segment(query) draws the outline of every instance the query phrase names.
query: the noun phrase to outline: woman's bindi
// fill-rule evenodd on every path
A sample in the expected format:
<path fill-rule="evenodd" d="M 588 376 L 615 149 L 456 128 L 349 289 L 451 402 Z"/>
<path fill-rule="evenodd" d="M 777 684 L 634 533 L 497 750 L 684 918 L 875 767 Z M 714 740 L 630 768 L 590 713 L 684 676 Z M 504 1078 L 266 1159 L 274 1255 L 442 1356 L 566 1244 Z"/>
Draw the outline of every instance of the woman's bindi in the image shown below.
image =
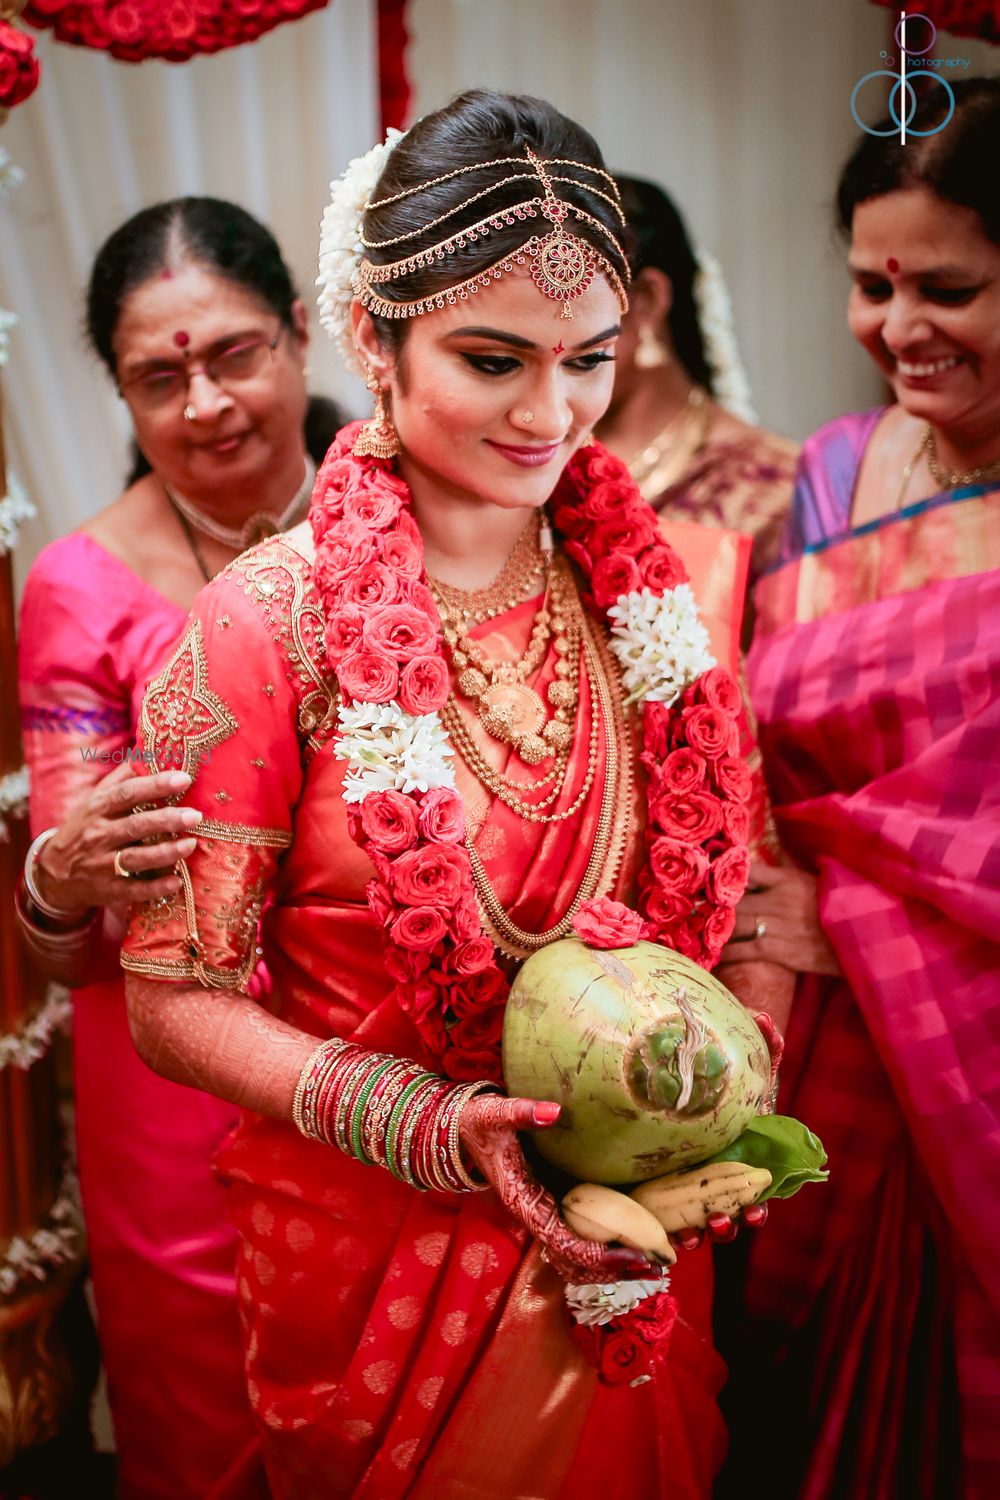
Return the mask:
<path fill-rule="evenodd" d="M 174 333 L 173 340 L 175 346 L 181 349 L 186 349 L 190 342 L 189 334 L 185 331 L 181 330 Z"/>
<path fill-rule="evenodd" d="M 887 261 L 887 268 L 889 272 L 894 274 L 898 272 L 900 268 L 898 260 L 894 257 L 889 257 Z"/>

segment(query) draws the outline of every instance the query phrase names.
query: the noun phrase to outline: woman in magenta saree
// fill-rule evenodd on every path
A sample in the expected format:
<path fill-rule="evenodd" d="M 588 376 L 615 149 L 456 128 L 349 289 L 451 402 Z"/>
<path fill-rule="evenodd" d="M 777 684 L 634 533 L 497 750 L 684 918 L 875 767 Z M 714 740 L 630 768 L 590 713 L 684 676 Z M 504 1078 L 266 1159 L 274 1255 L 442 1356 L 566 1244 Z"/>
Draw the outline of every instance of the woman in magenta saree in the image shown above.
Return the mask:
<path fill-rule="evenodd" d="M 891 148 L 865 142 L 844 173 L 840 210 L 852 232 L 851 328 L 897 387 L 898 405 L 832 421 L 805 443 L 782 559 L 757 587 L 758 618 L 748 675 L 779 834 L 796 865 L 743 899 L 732 946 L 803 969 L 789 1027 L 780 1108 L 804 1113 L 829 1149 L 830 1190 L 821 1204 L 797 1199 L 776 1215 L 781 1233 L 751 1246 L 746 1288 L 748 1364 L 740 1381 L 748 1432 L 762 1413 L 752 1388 L 801 1435 L 787 1452 L 784 1492 L 804 1496 L 995 1496 L 1000 1485 L 1000 1270 L 995 1249 L 1000 1226 L 1000 645 L 1000 374 L 996 345 L 995 279 L 1000 260 L 994 190 L 982 176 L 980 209 L 953 201 L 947 163 L 985 161 L 1000 125 L 1000 87 L 973 80 L 960 87 L 954 134 L 933 156 L 897 147 L 876 191 L 864 191 L 873 155 Z"/>

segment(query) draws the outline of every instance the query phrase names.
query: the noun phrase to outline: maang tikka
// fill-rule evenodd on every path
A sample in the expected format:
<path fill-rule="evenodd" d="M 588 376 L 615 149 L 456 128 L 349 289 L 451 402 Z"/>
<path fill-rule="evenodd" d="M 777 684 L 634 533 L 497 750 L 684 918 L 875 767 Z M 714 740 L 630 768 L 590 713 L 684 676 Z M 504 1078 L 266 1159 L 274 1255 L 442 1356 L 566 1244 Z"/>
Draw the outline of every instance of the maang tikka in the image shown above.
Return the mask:
<path fill-rule="evenodd" d="M 366 386 L 373 396 L 375 404 L 372 416 L 360 429 L 352 448 L 353 455 L 358 457 L 369 456 L 384 460 L 389 460 L 399 455 L 402 450 L 398 435 L 387 412 L 384 395 L 376 374 L 369 365 L 366 369 Z"/>

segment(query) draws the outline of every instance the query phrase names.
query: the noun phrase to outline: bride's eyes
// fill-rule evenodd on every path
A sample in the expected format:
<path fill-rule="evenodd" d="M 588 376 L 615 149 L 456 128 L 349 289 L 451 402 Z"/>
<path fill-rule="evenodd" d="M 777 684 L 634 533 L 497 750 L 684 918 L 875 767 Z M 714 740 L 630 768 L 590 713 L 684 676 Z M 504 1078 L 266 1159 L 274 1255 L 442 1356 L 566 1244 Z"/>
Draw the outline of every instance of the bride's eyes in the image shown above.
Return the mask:
<path fill-rule="evenodd" d="M 521 368 L 521 361 L 511 356 L 478 354 L 463 352 L 461 357 L 477 372 L 490 376 L 502 376 L 513 372 Z M 568 368 L 581 372 L 588 372 L 597 368 L 601 363 L 614 362 L 614 355 L 607 351 L 596 351 L 565 362 Z"/>

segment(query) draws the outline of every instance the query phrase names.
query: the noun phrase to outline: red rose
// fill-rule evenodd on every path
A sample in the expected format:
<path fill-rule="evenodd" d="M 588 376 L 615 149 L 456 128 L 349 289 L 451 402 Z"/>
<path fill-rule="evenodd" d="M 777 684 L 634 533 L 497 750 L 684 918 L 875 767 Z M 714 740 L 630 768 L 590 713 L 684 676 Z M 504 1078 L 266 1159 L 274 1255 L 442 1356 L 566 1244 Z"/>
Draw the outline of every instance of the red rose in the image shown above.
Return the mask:
<path fill-rule="evenodd" d="M 635 494 L 634 483 L 625 463 L 601 444 L 596 443 L 581 450 L 573 462 L 591 485 L 607 482 L 613 482 L 625 488 L 634 498 Z"/>
<path fill-rule="evenodd" d="M 713 776 L 720 793 L 735 801 L 743 803 L 749 801 L 753 783 L 752 774 L 745 761 L 736 756 L 722 756 L 713 765 Z"/>
<path fill-rule="evenodd" d="M 672 925 L 687 918 L 693 909 L 692 901 L 687 897 L 674 892 L 665 891 L 655 886 L 649 891 L 644 904 L 646 919 L 654 929 Z"/>
<path fill-rule="evenodd" d="M 704 784 L 707 766 L 705 759 L 695 751 L 689 748 L 680 748 L 669 753 L 663 760 L 658 779 L 658 786 L 662 788 L 663 794 L 685 794 L 696 790 Z"/>
<path fill-rule="evenodd" d="M 396 913 L 396 908 L 390 897 L 387 889 L 381 880 L 373 878 L 367 884 L 365 888 L 369 908 L 378 923 L 384 928 Z"/>
<path fill-rule="evenodd" d="M 376 542 L 368 528 L 355 520 L 343 519 L 333 525 L 323 538 L 320 548 L 321 561 L 334 572 L 340 574 L 349 572 L 370 561 L 376 554 Z"/>
<path fill-rule="evenodd" d="M 679 895 L 693 893 L 701 886 L 709 870 L 709 859 L 699 846 L 662 835 L 653 839 L 650 848 L 650 866 L 659 886 L 665 893 Z"/>
<path fill-rule="evenodd" d="M 617 601 L 620 596 L 639 589 L 641 582 L 639 571 L 631 556 L 623 552 L 615 552 L 601 560 L 595 567 L 592 579 L 592 587 L 595 600 L 599 608 L 605 610 Z"/>
<path fill-rule="evenodd" d="M 361 820 L 364 831 L 373 846 L 388 855 L 398 854 L 409 848 L 416 842 L 418 830 L 417 812 L 410 798 L 395 790 L 370 793 L 361 804 Z"/>
<path fill-rule="evenodd" d="M 750 815 L 746 806 L 738 803 L 727 802 L 723 806 L 723 829 L 731 843 L 738 845 L 748 843 L 750 830 Z"/>
<path fill-rule="evenodd" d="M 427 586 L 420 582 L 409 579 L 402 579 L 400 583 L 400 601 L 408 604 L 421 611 L 429 621 L 436 622 L 438 618 L 438 612 L 436 602 L 433 595 Z"/>
<path fill-rule="evenodd" d="M 646 504 L 631 506 L 623 513 L 609 520 L 596 524 L 590 543 L 591 550 L 597 557 L 603 557 L 614 551 L 623 551 L 635 557 L 652 543 L 657 534 L 657 525 L 654 513 Z"/>
<path fill-rule="evenodd" d="M 626 947 L 636 943 L 642 936 L 644 925 L 643 919 L 639 914 L 623 904 L 605 896 L 585 903 L 573 918 L 573 927 L 579 938 L 590 947 L 602 949 Z"/>
<path fill-rule="evenodd" d="M 581 506 L 575 504 L 566 504 L 554 509 L 552 514 L 555 527 L 564 538 L 576 541 L 588 534 L 592 523 L 584 514 Z"/>
<path fill-rule="evenodd" d="M 729 940 L 734 929 L 736 917 L 734 907 L 720 907 L 710 914 L 704 923 L 702 934 L 705 947 L 713 951 L 713 962 L 719 951 Z"/>
<path fill-rule="evenodd" d="M 688 576 L 683 564 L 671 547 L 665 544 L 659 544 L 653 546 L 643 554 L 640 564 L 642 584 L 657 593 L 665 592 L 686 581 Z"/>
<path fill-rule="evenodd" d="M 458 904 L 451 916 L 451 930 L 457 940 L 469 939 L 482 933 L 482 922 L 475 897 L 468 893 Z"/>
<path fill-rule="evenodd" d="M 437 616 L 432 620 L 422 611 L 410 604 L 400 603 L 375 610 L 364 620 L 363 639 L 366 646 L 371 652 L 382 653 L 401 664 L 435 652 L 438 631 Z"/>
<path fill-rule="evenodd" d="M 392 893 L 395 899 L 407 905 L 434 905 L 449 911 L 456 906 L 471 879 L 469 860 L 464 848 L 435 841 L 402 854 L 393 864 L 390 877 Z"/>
<path fill-rule="evenodd" d="M 738 718 L 743 708 L 743 699 L 739 685 L 726 668 L 716 667 L 706 672 L 697 680 L 696 687 L 698 699 L 709 706 L 722 712 L 732 719 Z"/>
<path fill-rule="evenodd" d="M 663 703 L 647 699 L 643 708 L 642 726 L 643 734 L 643 744 L 642 761 L 648 767 L 658 764 L 667 756 L 670 746 L 671 712 Z"/>
<path fill-rule="evenodd" d="M 736 732 L 731 719 L 721 710 L 705 705 L 684 708 L 681 713 L 684 733 L 690 747 L 710 759 L 715 759 L 724 754 L 732 754 L 737 747 L 733 742 Z"/>
<path fill-rule="evenodd" d="M 139 6 L 125 3 L 117 5 L 111 10 L 105 12 L 104 21 L 109 37 L 116 43 L 129 44 L 141 40 L 145 31 L 145 18 Z"/>
<path fill-rule="evenodd" d="M 592 572 L 594 564 L 591 552 L 579 541 L 566 540 L 565 545 L 565 551 L 572 561 L 578 565 L 588 577 Z"/>
<path fill-rule="evenodd" d="M 651 821 L 656 830 L 671 837 L 696 844 L 700 844 L 715 835 L 722 827 L 722 805 L 718 799 L 708 792 L 696 792 L 683 796 L 666 795 L 658 799 L 651 808 Z"/>
<path fill-rule="evenodd" d="M 601 1342 L 599 1372 L 601 1380 L 606 1384 L 619 1385 L 629 1384 L 639 1377 L 650 1374 L 652 1362 L 649 1347 L 645 1341 L 625 1329 L 618 1327 L 613 1323 L 606 1325 Z"/>
<path fill-rule="evenodd" d="M 430 1016 L 440 1013 L 440 992 L 437 986 L 428 980 L 424 979 L 408 985 L 402 985 L 394 992 L 398 1006 L 419 1025 Z"/>
<path fill-rule="evenodd" d="M 646 1298 L 627 1315 L 627 1321 L 642 1340 L 649 1344 L 662 1346 L 672 1331 L 678 1316 L 677 1300 L 669 1293 L 661 1293 Z"/>
<path fill-rule="evenodd" d="M 421 795 L 418 814 L 420 831 L 425 838 L 432 842 L 460 843 L 464 840 L 465 824 L 464 804 L 458 793 L 451 788 L 436 787 Z M 477 917 L 477 931 L 480 924 Z"/>
<path fill-rule="evenodd" d="M 344 655 L 356 648 L 360 642 L 364 618 L 360 610 L 352 606 L 334 610 L 328 618 L 325 633 L 325 641 L 329 658 L 335 668 Z"/>
<path fill-rule="evenodd" d="M 382 530 L 392 525 L 398 515 L 401 508 L 400 497 L 390 491 L 380 489 L 359 491 L 345 497 L 344 508 L 345 517 L 363 524 L 370 529 Z"/>
<path fill-rule="evenodd" d="M 660 941 L 685 956 L 700 964 L 704 961 L 705 955 L 701 932 L 701 919 L 694 916 L 684 922 L 675 923 L 661 934 Z"/>
<path fill-rule="evenodd" d="M 750 858 L 748 849 L 743 845 L 728 850 L 713 861 L 710 868 L 708 889 L 711 899 L 724 907 L 735 906 L 745 892 L 749 878 Z"/>
<path fill-rule="evenodd" d="M 399 687 L 399 673 L 395 662 L 390 658 L 377 652 L 355 649 L 343 657 L 337 669 L 337 674 L 341 688 L 354 699 L 364 702 L 384 703 L 394 698 Z"/>
<path fill-rule="evenodd" d="M 32 38 L 5 21 L 0 21 L 0 107 L 10 109 L 27 99 L 37 87 L 39 76 L 39 63 L 34 55 Z"/>
<path fill-rule="evenodd" d="M 422 655 L 406 663 L 400 678 L 399 701 L 403 709 L 410 714 L 421 715 L 432 713 L 441 708 L 447 699 L 450 685 L 447 666 L 443 658 L 436 655 Z"/>
<path fill-rule="evenodd" d="M 489 1007 L 482 1007 L 463 1016 L 450 1028 L 449 1037 L 453 1046 L 468 1052 L 483 1052 L 496 1046 L 502 1038 L 505 1005 L 496 1004 Z"/>
<path fill-rule="evenodd" d="M 495 953 L 493 942 L 483 933 L 457 945 L 449 959 L 449 970 L 465 978 L 470 977 L 487 969 L 494 963 Z"/>
<path fill-rule="evenodd" d="M 379 538 L 379 543 L 381 560 L 402 577 L 414 580 L 420 579 L 423 565 L 421 550 L 416 543 L 397 529 Z"/>
<path fill-rule="evenodd" d="M 374 561 L 365 563 L 342 579 L 340 604 L 355 604 L 367 610 L 396 602 L 400 587 L 395 573 L 383 563 Z"/>
<path fill-rule="evenodd" d="M 581 507 L 583 515 L 593 521 L 605 521 L 616 517 L 631 498 L 629 493 L 620 483 L 604 482 L 592 486 L 586 496 Z"/>
<path fill-rule="evenodd" d="M 440 1058 L 445 1053 L 448 1046 L 448 1037 L 444 1018 L 439 1008 L 431 1008 L 417 1023 L 417 1028 L 424 1045 L 433 1056 Z"/>
<path fill-rule="evenodd" d="M 470 977 L 453 990 L 452 1005 L 456 1017 L 464 1018 L 505 1002 L 508 986 L 502 973 L 495 965 Z"/>
<path fill-rule="evenodd" d="M 446 933 L 447 925 L 444 918 L 438 910 L 431 907 L 409 906 L 394 919 L 389 930 L 393 942 L 408 950 L 427 951 L 432 950 Z"/>
<path fill-rule="evenodd" d="M 456 1082 L 484 1080 L 501 1083 L 502 1077 L 499 1050 L 495 1048 L 476 1051 L 468 1051 L 462 1048 L 449 1047 L 442 1055 L 442 1067 L 446 1076 Z"/>
<path fill-rule="evenodd" d="M 431 962 L 429 953 L 425 951 L 414 951 L 392 946 L 384 949 L 384 965 L 390 976 L 402 985 L 409 985 L 419 978 L 429 969 Z"/>

